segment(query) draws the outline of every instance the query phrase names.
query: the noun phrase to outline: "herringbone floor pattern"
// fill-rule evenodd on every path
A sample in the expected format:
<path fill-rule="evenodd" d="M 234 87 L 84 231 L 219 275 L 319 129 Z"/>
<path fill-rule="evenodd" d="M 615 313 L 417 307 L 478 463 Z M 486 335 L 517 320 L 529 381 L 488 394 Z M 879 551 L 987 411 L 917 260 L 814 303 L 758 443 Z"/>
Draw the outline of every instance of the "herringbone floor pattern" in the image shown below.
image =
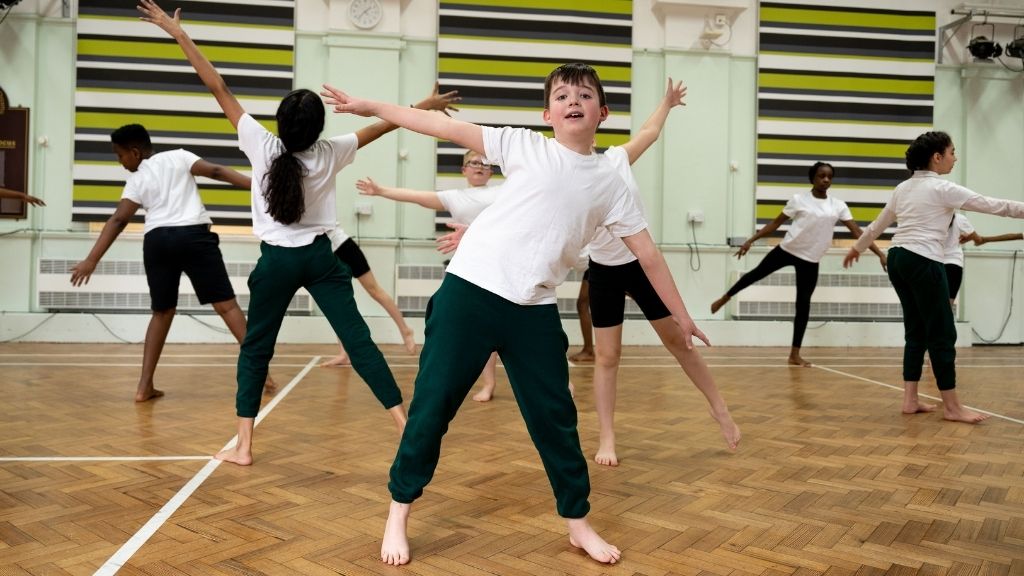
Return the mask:
<path fill-rule="evenodd" d="M 976 426 L 943 422 L 938 415 L 903 416 L 898 411 L 900 392 L 881 384 L 899 384 L 899 349 L 806 349 L 806 355 L 822 367 L 790 369 L 778 349 L 710 349 L 705 355 L 745 437 L 736 453 L 727 452 L 700 396 L 660 348 L 627 348 L 620 376 L 617 418 L 619 468 L 591 465 L 593 525 L 623 550 L 623 562 L 613 567 L 599 566 L 568 545 L 564 522 L 557 518 L 547 481 L 501 371 L 496 399 L 484 405 L 467 400 L 447 435 L 437 476 L 414 508 L 410 529 L 413 563 L 399 569 L 382 566 L 377 557 L 387 504 L 387 473 L 398 440 L 390 419 L 352 370 L 313 368 L 256 429 L 254 467 L 218 467 L 127 562 L 120 574 L 173 575 L 247 574 L 570 575 L 1024 574 L 1024 357 L 1017 348 L 972 349 L 959 352 L 959 387 L 966 404 L 1003 415 Z M 98 569 L 208 462 L 200 460 L 110 460 L 116 457 L 197 457 L 215 453 L 234 433 L 234 348 L 229 346 L 168 346 L 157 379 L 168 396 L 139 406 L 131 402 L 142 349 L 136 346 L 0 345 L 0 575 L 89 574 Z M 584 452 L 591 457 L 597 445 L 590 367 L 573 367 Z M 283 386 L 316 356 L 334 354 L 330 346 L 280 346 L 271 373 Z M 386 347 L 390 362 L 408 400 L 415 374 L 415 358 Z M 28 457 L 105 457 L 91 461 L 29 461 Z M 921 389 L 934 395 L 930 379 Z"/>

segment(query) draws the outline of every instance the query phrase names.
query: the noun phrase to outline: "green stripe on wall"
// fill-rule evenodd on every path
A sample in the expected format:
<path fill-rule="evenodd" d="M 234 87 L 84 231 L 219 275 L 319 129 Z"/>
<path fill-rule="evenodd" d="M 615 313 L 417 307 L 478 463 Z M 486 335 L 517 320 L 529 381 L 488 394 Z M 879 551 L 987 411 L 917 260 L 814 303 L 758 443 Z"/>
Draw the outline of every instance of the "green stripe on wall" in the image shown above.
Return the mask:
<path fill-rule="evenodd" d="M 204 204 L 209 205 L 232 206 L 250 206 L 251 193 L 246 190 L 228 190 L 204 188 L 200 185 L 199 189 L 201 198 Z M 105 186 L 76 184 L 73 188 L 73 196 L 75 201 L 98 202 L 107 202 L 116 203 L 120 201 L 124 188 L 120 186 Z"/>
<path fill-rule="evenodd" d="M 756 207 L 756 219 L 761 220 L 771 220 L 777 217 L 781 213 L 786 203 L 774 202 L 759 202 Z M 858 206 L 849 208 L 854 220 L 862 222 L 869 221 L 873 221 L 880 213 L 884 206 Z M 883 204 L 888 199 L 882 199 Z"/>
<path fill-rule="evenodd" d="M 188 64 L 177 44 L 157 44 L 149 42 L 138 42 L 127 40 L 111 40 L 79 39 L 78 44 L 78 55 L 83 56 L 97 56 L 121 58 L 128 56 L 135 58 L 146 58 L 171 60 L 175 63 Z M 201 52 L 211 61 L 225 63 L 290 66 L 294 58 L 292 49 L 248 48 L 221 46 L 199 46 Z"/>
<path fill-rule="evenodd" d="M 841 91 L 846 92 L 861 92 L 918 95 L 932 95 L 934 91 L 934 80 L 887 79 L 847 77 L 811 76 L 796 74 L 788 74 L 766 73 L 761 72 L 758 76 L 759 86 L 763 88 Z"/>
<path fill-rule="evenodd" d="M 758 154 L 787 154 L 820 155 L 823 159 L 832 156 L 859 156 L 881 158 L 885 157 L 898 158 L 904 156 L 907 144 L 889 144 L 854 142 L 830 141 L 807 141 L 774 139 L 762 136 L 758 139 L 757 150 Z"/>
<path fill-rule="evenodd" d="M 548 10 L 598 12 L 619 15 L 632 15 L 632 0 L 589 0 L 584 3 L 574 0 L 472 0 L 468 1 L 452 0 L 443 0 L 440 5 L 440 9 L 458 8 L 462 7 L 473 8 L 478 7 L 501 8 L 513 12 L 524 10 Z"/>
<path fill-rule="evenodd" d="M 126 124 L 137 123 L 141 124 L 151 131 L 191 132 L 205 134 L 221 134 L 228 138 L 237 138 L 237 131 L 226 118 L 195 117 L 183 116 L 172 116 L 134 112 L 75 112 L 76 128 L 99 129 L 115 129 Z M 273 133 L 277 132 L 276 121 L 265 120 L 260 123 Z"/>
<path fill-rule="evenodd" d="M 860 12 L 844 11 L 840 8 L 833 10 L 808 10 L 797 8 L 761 7 L 760 15 L 762 26 L 775 22 L 797 24 L 808 24 L 830 26 L 880 28 L 896 31 L 908 30 L 935 31 L 935 18 L 930 16 L 892 14 L 888 13 L 879 13 L 875 14 Z"/>

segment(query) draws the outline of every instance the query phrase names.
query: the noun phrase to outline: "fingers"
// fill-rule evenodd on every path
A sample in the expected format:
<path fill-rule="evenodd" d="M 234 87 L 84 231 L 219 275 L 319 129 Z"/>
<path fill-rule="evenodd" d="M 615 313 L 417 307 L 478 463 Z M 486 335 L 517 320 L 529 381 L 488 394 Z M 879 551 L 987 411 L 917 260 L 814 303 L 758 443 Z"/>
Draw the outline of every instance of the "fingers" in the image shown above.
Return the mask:
<path fill-rule="evenodd" d="M 694 331 L 693 335 L 699 339 L 707 346 L 711 346 L 709 338 L 698 328 L 694 327 Z"/>

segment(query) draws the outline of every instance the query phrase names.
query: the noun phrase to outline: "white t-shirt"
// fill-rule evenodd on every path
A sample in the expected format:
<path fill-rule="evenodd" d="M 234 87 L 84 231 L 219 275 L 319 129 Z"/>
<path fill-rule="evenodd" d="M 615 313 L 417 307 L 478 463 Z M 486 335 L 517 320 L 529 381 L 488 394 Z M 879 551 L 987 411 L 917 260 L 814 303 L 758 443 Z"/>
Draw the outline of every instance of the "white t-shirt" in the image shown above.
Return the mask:
<path fill-rule="evenodd" d="M 195 178 L 191 173 L 192 164 L 201 159 L 196 155 L 181 148 L 155 154 L 141 162 L 136 172 L 130 174 L 127 180 L 121 197 L 141 205 L 146 210 L 144 229 L 144 234 L 158 227 L 173 227 L 212 223 L 200 198 Z"/>
<path fill-rule="evenodd" d="M 1016 218 L 1024 218 L 1024 203 L 982 196 L 964 187 L 940 178 L 934 171 L 915 171 L 911 178 L 898 185 L 889 201 L 876 219 L 865 229 L 864 233 L 854 246 L 857 251 L 861 252 L 890 225 L 898 220 L 898 226 L 891 243 L 919 255 L 941 263 L 945 262 L 945 245 L 954 212 L 959 209 Z"/>
<path fill-rule="evenodd" d="M 616 266 L 630 263 L 637 259 L 621 239 L 611 234 L 607 228 L 599 228 L 593 240 L 588 246 L 589 258 L 598 264 L 609 266 Z M 614 146 L 607 149 L 604 154 L 627 186 L 629 191 L 642 211 L 643 209 L 639 194 L 639 187 L 633 175 L 629 162 L 628 153 L 621 147 Z"/>
<path fill-rule="evenodd" d="M 814 197 L 812 192 L 802 192 L 794 195 L 787 203 L 783 210 L 784 214 L 790 217 L 793 221 L 780 245 L 782 249 L 794 256 L 813 263 L 819 262 L 831 245 L 835 225 L 837 221 L 846 221 L 854 219 L 845 202 L 832 196 L 821 199 Z"/>
<path fill-rule="evenodd" d="M 581 155 L 538 133 L 526 129 L 483 127 L 484 152 L 489 161 L 499 166 L 505 177 L 501 192 L 490 208 L 482 212 L 465 234 L 448 268 L 448 272 L 519 305 L 556 304 L 556 287 L 564 281 L 582 249 L 593 237 L 597 228 L 604 225 L 615 236 L 630 236 L 648 227 L 635 199 L 610 163 L 600 154 Z"/>
<path fill-rule="evenodd" d="M 284 147 L 279 138 L 269 132 L 248 114 L 243 114 L 238 123 L 239 147 L 247 156 L 252 166 L 252 209 L 254 234 L 268 244 L 285 247 L 297 247 L 311 244 L 317 235 L 330 233 L 336 229 L 335 175 L 354 160 L 358 144 L 355 134 L 347 134 L 327 139 L 320 139 L 307 149 L 294 155 L 304 167 L 306 175 L 302 178 L 305 206 L 305 211 L 299 222 L 288 225 L 284 225 L 274 220 L 267 212 L 267 205 L 263 193 L 264 178 L 274 158 L 284 152 Z"/>
<path fill-rule="evenodd" d="M 332 245 L 332 251 L 336 251 L 344 242 L 351 238 L 336 222 L 335 228 L 327 232 L 327 233 Z"/>
<path fill-rule="evenodd" d="M 960 239 L 960 235 L 968 235 L 974 232 L 975 228 L 963 214 L 956 213 L 953 218 L 953 222 L 949 227 L 945 245 L 944 256 L 944 264 L 951 264 L 963 267 L 964 263 L 964 255 Z"/>
<path fill-rule="evenodd" d="M 474 187 L 463 189 L 454 189 L 437 192 L 438 198 L 446 210 L 451 214 L 454 221 L 463 224 L 470 225 L 484 209 L 493 204 L 497 197 L 500 186 L 488 186 L 486 187 Z"/>

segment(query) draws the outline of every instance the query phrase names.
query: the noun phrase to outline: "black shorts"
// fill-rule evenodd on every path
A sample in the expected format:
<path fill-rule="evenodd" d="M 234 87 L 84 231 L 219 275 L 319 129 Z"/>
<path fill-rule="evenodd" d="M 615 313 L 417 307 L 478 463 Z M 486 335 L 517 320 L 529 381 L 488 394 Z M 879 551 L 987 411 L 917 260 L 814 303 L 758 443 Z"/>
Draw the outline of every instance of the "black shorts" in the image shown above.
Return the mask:
<path fill-rule="evenodd" d="M 627 293 L 635 301 L 649 321 L 653 321 L 668 317 L 672 315 L 655 291 L 638 261 L 616 266 L 607 266 L 591 261 L 589 271 L 589 292 L 592 321 L 595 328 L 605 328 L 619 326 L 624 322 L 625 300 Z"/>
<path fill-rule="evenodd" d="M 370 271 L 370 267 L 364 254 L 356 242 L 349 238 L 342 243 L 334 253 L 340 260 L 350 268 L 353 278 L 358 278 Z"/>
<path fill-rule="evenodd" d="M 946 263 L 944 266 L 945 268 L 949 293 L 950 298 L 955 300 L 962 282 L 963 272 L 963 267 L 953 264 Z"/>
<path fill-rule="evenodd" d="M 187 275 L 201 304 L 214 303 L 230 300 L 235 297 L 219 246 L 219 236 L 209 230 L 209 224 L 155 228 L 144 235 L 143 252 L 145 268 L 151 296 L 151 310 L 162 311 L 176 308 L 181 274 Z"/>

